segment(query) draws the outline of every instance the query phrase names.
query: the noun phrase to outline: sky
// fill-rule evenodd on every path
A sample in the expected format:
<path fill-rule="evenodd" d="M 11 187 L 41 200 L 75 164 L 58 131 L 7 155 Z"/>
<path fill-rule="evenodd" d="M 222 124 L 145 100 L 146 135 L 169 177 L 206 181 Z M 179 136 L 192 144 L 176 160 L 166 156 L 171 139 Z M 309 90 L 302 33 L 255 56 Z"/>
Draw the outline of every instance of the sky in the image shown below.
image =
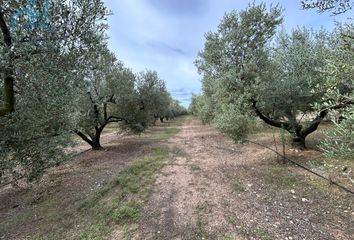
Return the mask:
<path fill-rule="evenodd" d="M 104 0 L 108 9 L 114 13 L 107 20 L 110 27 L 108 31 L 109 39 L 109 47 L 126 66 L 137 72 L 149 69 L 157 71 L 161 79 L 165 80 L 167 88 L 173 97 L 181 102 L 185 107 L 189 105 L 192 93 L 199 94 L 201 90 L 201 78 L 194 64 L 198 52 L 203 50 L 205 40 L 204 34 L 209 31 L 216 31 L 218 25 L 226 12 L 245 9 L 253 1 L 243 0 Z M 332 29 L 335 25 L 334 20 L 341 21 L 344 16 L 342 15 L 335 17 L 327 13 L 320 14 L 315 10 L 302 10 L 300 0 L 281 0 L 279 1 L 264 1 L 267 5 L 279 3 L 282 7 L 284 19 L 283 27 L 288 31 L 299 26 L 311 27 L 315 29 Z"/>

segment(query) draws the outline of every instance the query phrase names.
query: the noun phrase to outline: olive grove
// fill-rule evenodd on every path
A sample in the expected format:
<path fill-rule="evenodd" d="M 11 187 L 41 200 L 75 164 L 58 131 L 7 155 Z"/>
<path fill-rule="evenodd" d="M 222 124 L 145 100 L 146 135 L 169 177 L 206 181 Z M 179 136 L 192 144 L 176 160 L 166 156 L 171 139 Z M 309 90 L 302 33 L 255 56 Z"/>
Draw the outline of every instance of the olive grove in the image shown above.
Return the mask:
<path fill-rule="evenodd" d="M 339 27 L 335 32 L 328 32 L 324 30 L 316 31 L 304 28 L 297 28 L 288 33 L 280 28 L 282 21 L 281 10 L 280 6 L 266 8 L 265 4 L 252 4 L 245 10 L 238 12 L 234 11 L 225 15 L 216 32 L 207 32 L 204 50 L 200 52 L 195 63 L 203 77 L 202 83 L 203 89 L 203 95 L 194 97 L 191 108 L 206 122 L 214 122 L 219 129 L 228 134 L 236 140 L 244 139 L 252 129 L 257 118 L 274 127 L 282 128 L 291 134 L 293 147 L 306 148 L 305 138 L 317 129 L 319 125 L 331 111 L 347 108 L 352 102 L 351 97 L 339 97 L 348 95 L 351 91 L 353 71 L 352 66 L 353 52 L 343 50 L 343 44 L 340 40 L 342 31 Z M 344 68 L 336 73 L 347 76 L 335 77 L 327 71 L 331 63 Z"/>
<path fill-rule="evenodd" d="M 39 178 L 47 168 L 57 165 L 70 157 L 64 149 L 73 143 L 74 132 L 95 149 L 102 148 L 99 139 L 104 127 L 111 122 L 122 122 L 122 128 L 127 127 L 134 131 L 142 131 L 153 122 L 154 110 L 168 111 L 172 102 L 162 80 L 152 89 L 144 83 L 151 81 L 135 74 L 113 55 L 107 47 L 106 30 L 108 26 L 106 20 L 109 13 L 102 0 L 77 0 L 61 1 L 57 0 L 25 1 L 9 0 L 11 1 L 0 1 L 0 26 L 2 37 L 0 43 L 0 68 L 1 74 L 0 89 L 0 183 L 25 177 L 31 181 Z M 146 103 L 150 89 L 156 97 Z"/>

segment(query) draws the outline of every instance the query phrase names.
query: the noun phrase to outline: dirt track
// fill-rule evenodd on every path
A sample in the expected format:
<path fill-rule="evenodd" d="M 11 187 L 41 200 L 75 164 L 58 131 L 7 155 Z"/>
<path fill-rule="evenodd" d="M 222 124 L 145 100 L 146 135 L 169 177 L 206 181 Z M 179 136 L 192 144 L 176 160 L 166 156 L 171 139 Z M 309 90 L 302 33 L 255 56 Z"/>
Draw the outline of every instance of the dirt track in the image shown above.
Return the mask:
<path fill-rule="evenodd" d="M 288 166 L 281 166 L 275 163 L 275 156 L 268 150 L 256 146 L 235 144 L 211 127 L 203 125 L 196 119 L 189 119 L 182 127 L 181 131 L 172 139 L 168 143 L 169 147 L 178 152 L 173 161 L 162 169 L 158 176 L 148 203 L 135 235 L 128 237 L 136 239 L 353 239 L 354 233 L 354 210 L 353 197 L 331 188 L 331 193 L 323 189 L 328 187 L 317 179 L 313 179 L 300 173 Z M 257 137 L 258 142 L 269 143 L 269 138 Z"/>
<path fill-rule="evenodd" d="M 19 189 L 1 189 L 0 194 L 0 230 L 0 239 L 83 239 L 74 234 L 97 222 L 78 210 L 80 204 L 99 189 L 112 181 L 126 166 L 150 152 L 151 146 L 168 148 L 170 156 L 158 172 L 154 184 L 146 186 L 150 192 L 147 199 L 141 199 L 144 204 L 139 220 L 118 224 L 108 220 L 109 230 L 100 233 L 100 237 L 94 239 L 115 239 L 184 240 L 218 239 L 222 240 L 239 239 L 315 239 L 325 240 L 329 239 L 352 240 L 354 235 L 354 198 L 293 166 L 277 163 L 274 153 L 259 146 L 247 144 L 236 144 L 210 126 L 204 125 L 197 118 L 187 117 L 176 121 L 170 121 L 150 129 L 145 135 L 124 137 L 112 134 L 103 137 L 105 151 L 87 151 L 66 164 L 49 170 L 40 183 Z M 252 136 L 252 140 L 273 147 L 274 141 L 272 134 L 262 133 Z M 302 157 L 319 155 L 313 150 L 295 154 Z M 178 128 L 179 132 L 171 138 L 166 132 Z M 119 188 L 110 191 L 112 197 L 119 192 Z M 35 236 L 43 236 L 43 238 L 32 238 Z M 97 201 L 98 206 L 103 201 Z"/>

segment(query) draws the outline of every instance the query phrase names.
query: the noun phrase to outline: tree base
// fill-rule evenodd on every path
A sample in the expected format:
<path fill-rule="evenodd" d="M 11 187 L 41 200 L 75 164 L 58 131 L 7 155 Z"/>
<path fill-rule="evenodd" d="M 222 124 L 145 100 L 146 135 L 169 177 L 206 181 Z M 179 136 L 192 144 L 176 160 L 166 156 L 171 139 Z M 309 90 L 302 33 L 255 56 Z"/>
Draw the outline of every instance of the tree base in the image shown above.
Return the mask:
<path fill-rule="evenodd" d="M 306 149 L 305 140 L 305 138 L 296 137 L 292 139 L 292 147 L 297 149 L 302 150 Z"/>
<path fill-rule="evenodd" d="M 91 146 L 92 148 L 92 150 L 99 151 L 99 150 L 103 150 L 103 147 L 101 146 Z"/>

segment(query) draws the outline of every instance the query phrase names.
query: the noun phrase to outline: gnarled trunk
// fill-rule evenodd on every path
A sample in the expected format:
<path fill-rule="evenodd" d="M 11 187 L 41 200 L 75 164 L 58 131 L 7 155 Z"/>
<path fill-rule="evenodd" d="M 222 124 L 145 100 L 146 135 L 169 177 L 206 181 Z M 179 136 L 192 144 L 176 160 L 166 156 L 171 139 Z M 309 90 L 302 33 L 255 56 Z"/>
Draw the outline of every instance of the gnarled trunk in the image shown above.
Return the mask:
<path fill-rule="evenodd" d="M 304 149 L 306 148 L 305 140 L 306 136 L 293 136 L 292 139 L 292 147 L 303 150 Z"/>
<path fill-rule="evenodd" d="M 266 123 L 270 125 L 275 127 L 284 129 L 289 132 L 292 136 L 292 146 L 302 150 L 306 148 L 305 140 L 308 135 L 317 130 L 320 123 L 321 123 L 328 113 L 329 109 L 322 110 L 306 127 L 297 122 L 294 116 L 291 117 L 296 121 L 281 121 L 273 119 L 265 115 L 258 109 L 256 105 L 256 101 L 252 100 L 252 106 L 256 113 L 258 117 Z M 337 106 L 330 109 L 336 109 L 342 107 L 342 105 Z"/>
<path fill-rule="evenodd" d="M 8 70 L 5 71 L 4 84 L 4 105 L 0 110 L 0 116 L 4 116 L 14 111 L 15 100 L 14 91 L 14 79 L 12 75 L 12 71 Z"/>
<path fill-rule="evenodd" d="M 104 126 L 102 127 L 96 127 L 95 129 L 95 133 L 94 135 L 90 134 L 88 135 L 91 137 L 87 137 L 86 135 L 81 132 L 77 130 L 74 131 L 76 134 L 91 146 L 93 150 L 99 150 L 103 149 L 103 148 L 100 143 L 100 137 L 103 130 Z"/>
<path fill-rule="evenodd" d="M 91 146 L 93 150 L 99 150 L 103 149 L 103 148 L 100 143 L 100 139 L 98 138 L 99 139 L 95 139 L 89 143 Z"/>
<path fill-rule="evenodd" d="M 92 143 L 89 145 L 91 145 L 93 150 L 99 150 L 103 149 L 103 148 L 100 143 L 100 137 L 104 127 L 99 127 L 101 128 L 96 127 L 95 130 L 95 135 L 92 139 Z"/>

